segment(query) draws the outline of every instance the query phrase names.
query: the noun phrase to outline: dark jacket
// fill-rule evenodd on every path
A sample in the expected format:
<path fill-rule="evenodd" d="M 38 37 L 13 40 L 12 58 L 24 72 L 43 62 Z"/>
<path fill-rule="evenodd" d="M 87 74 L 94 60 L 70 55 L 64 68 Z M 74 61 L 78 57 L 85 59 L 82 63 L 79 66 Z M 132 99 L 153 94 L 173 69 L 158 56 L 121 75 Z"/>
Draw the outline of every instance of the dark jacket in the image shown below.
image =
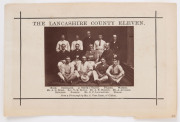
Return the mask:
<path fill-rule="evenodd" d="M 70 54 L 69 51 L 65 50 L 65 51 L 60 50 L 58 53 L 58 61 L 63 60 L 65 60 L 66 57 L 71 55 L 68 54 Z"/>
<path fill-rule="evenodd" d="M 88 59 L 89 57 L 91 61 L 96 61 L 98 59 L 97 52 L 98 51 L 94 50 L 92 51 L 86 51 L 85 57 L 86 56 Z"/>
<path fill-rule="evenodd" d="M 83 51 L 81 50 L 74 50 L 69 54 L 71 55 L 71 59 L 72 61 L 75 60 L 77 55 L 79 55 L 79 58 L 80 60 L 83 54 Z"/>
<path fill-rule="evenodd" d="M 104 50 L 103 55 L 102 53 L 100 60 L 102 57 L 105 58 L 107 64 L 110 65 L 112 64 L 113 56 L 113 51 L 110 49 L 106 50 Z"/>
<path fill-rule="evenodd" d="M 110 49 L 114 52 L 112 53 L 118 54 L 120 50 L 120 45 L 118 41 L 114 42 L 115 41 L 111 41 L 110 44 Z"/>
<path fill-rule="evenodd" d="M 90 50 L 89 49 L 89 45 L 92 44 L 94 45 L 94 39 L 91 37 L 86 37 L 83 41 L 83 52 L 86 53 L 86 51 Z"/>

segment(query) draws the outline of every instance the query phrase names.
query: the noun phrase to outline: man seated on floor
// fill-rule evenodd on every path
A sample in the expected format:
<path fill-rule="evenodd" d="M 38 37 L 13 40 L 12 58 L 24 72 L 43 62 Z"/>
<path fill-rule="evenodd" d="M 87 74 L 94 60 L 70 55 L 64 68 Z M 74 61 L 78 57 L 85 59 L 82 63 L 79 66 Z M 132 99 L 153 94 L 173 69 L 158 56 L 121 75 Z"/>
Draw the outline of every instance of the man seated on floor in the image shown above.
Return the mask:
<path fill-rule="evenodd" d="M 77 71 L 78 71 L 80 79 L 82 82 L 88 82 L 90 78 L 92 75 L 92 71 L 93 69 L 92 68 L 86 60 L 87 60 L 86 56 L 82 56 L 82 61 L 78 67 Z"/>
<path fill-rule="evenodd" d="M 95 69 L 95 61 L 93 61 L 92 62 L 91 57 L 87 57 L 87 61 L 93 70 Z"/>
<path fill-rule="evenodd" d="M 70 57 L 66 57 L 66 63 L 61 66 L 61 69 L 59 73 L 58 74 L 61 80 L 63 80 L 63 82 L 68 83 L 72 83 L 72 82 L 76 77 L 77 79 L 77 75 L 75 74 L 74 67 L 70 62 L 71 61 Z"/>
<path fill-rule="evenodd" d="M 101 83 L 107 80 L 108 78 L 107 73 L 106 75 L 106 70 L 107 70 L 109 66 L 108 65 L 106 62 L 105 58 L 101 58 L 101 63 L 97 64 L 97 65 L 95 69 L 93 72 L 94 81 L 99 85 Z"/>
<path fill-rule="evenodd" d="M 118 55 L 114 53 L 113 56 L 113 58 L 116 58 L 118 63 L 119 64 L 120 64 L 120 60 L 118 59 L 120 59 Z"/>
<path fill-rule="evenodd" d="M 66 63 L 66 60 L 61 60 L 57 63 L 59 64 L 57 65 L 60 72 L 61 72 L 62 68 L 62 65 Z"/>
<path fill-rule="evenodd" d="M 78 56 L 77 54 L 75 60 L 74 60 L 70 63 L 73 64 L 76 71 L 78 69 L 76 68 L 80 65 L 81 61 L 79 58 L 79 54 Z"/>
<path fill-rule="evenodd" d="M 106 73 L 108 76 L 112 86 L 113 83 L 115 83 L 119 84 L 121 79 L 122 79 L 125 74 L 123 69 L 118 63 L 118 61 L 115 57 L 113 60 L 113 64 L 110 66 L 108 68 L 106 72 Z"/>

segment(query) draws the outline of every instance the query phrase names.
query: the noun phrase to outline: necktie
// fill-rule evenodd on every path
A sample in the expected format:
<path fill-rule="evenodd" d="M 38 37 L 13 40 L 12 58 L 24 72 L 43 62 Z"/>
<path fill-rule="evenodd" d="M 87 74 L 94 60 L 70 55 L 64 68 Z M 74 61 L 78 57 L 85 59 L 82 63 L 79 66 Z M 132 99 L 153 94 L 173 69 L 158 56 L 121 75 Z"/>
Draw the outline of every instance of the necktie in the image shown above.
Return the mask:
<path fill-rule="evenodd" d="M 112 73 L 115 74 L 114 68 L 116 67 L 114 65 L 113 68 Z"/>
<path fill-rule="evenodd" d="M 101 46 L 101 39 L 99 42 L 99 46 Z"/>

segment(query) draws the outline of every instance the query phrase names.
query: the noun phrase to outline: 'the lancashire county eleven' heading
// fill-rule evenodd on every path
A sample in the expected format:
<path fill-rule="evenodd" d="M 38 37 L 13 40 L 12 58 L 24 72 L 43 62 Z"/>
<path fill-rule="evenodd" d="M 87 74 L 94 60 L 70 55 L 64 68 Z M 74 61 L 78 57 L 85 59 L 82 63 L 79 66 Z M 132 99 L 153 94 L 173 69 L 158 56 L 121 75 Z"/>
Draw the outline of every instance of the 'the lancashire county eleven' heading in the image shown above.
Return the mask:
<path fill-rule="evenodd" d="M 33 22 L 33 26 L 130 26 L 141 25 L 145 25 L 144 22 L 145 21 L 33 21 L 32 24 Z"/>

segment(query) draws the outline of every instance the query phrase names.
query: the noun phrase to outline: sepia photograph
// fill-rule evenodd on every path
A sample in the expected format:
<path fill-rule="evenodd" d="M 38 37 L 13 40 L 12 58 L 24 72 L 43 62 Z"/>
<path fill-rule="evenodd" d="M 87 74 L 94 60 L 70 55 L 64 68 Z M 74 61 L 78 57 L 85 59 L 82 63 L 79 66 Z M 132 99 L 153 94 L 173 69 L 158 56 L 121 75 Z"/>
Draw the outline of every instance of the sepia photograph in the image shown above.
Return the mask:
<path fill-rule="evenodd" d="M 20 4 L 8 4 L 4 6 L 5 21 L 4 26 L 4 86 L 4 107 L 4 116 L 10 117 L 25 116 L 96 116 L 133 117 L 138 119 L 159 118 L 175 118 L 177 115 L 177 22 L 177 5 L 174 3 L 52 3 Z"/>
<path fill-rule="evenodd" d="M 134 86 L 134 26 L 94 26 L 88 27 L 44 27 L 45 55 L 45 86 Z"/>

